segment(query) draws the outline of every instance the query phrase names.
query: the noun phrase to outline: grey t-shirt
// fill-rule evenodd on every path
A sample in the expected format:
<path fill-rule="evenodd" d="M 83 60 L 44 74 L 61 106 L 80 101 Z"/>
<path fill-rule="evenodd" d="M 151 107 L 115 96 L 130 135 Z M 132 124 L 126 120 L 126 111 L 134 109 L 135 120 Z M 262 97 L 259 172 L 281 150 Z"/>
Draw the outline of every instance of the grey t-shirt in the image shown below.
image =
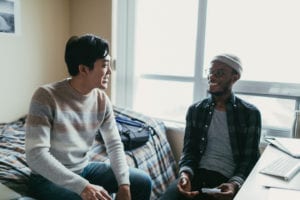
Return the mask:
<path fill-rule="evenodd" d="M 210 126 L 208 132 L 208 136 L 207 140 L 208 140 L 207 146 L 205 152 L 200 161 L 199 166 L 200 168 L 204 168 L 210 170 L 216 171 L 228 178 L 232 177 L 236 166 L 233 157 L 230 141 L 228 129 L 227 122 L 226 112 L 222 111 L 219 111 L 215 109 Z"/>

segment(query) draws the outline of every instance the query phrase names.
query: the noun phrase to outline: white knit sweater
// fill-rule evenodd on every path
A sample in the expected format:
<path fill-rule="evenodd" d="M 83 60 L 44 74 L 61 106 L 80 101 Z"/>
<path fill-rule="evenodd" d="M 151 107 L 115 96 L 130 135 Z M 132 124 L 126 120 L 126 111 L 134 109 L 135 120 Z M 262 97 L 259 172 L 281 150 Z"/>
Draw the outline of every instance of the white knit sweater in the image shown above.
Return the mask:
<path fill-rule="evenodd" d="M 89 182 L 77 174 L 88 164 L 88 153 L 93 143 L 97 129 L 100 128 L 110 160 L 111 165 L 119 184 L 129 184 L 129 174 L 128 167 L 119 134 L 116 125 L 111 104 L 105 93 L 99 89 L 93 89 L 88 95 L 81 95 L 69 85 L 67 78 L 65 80 L 43 86 L 37 89 L 32 98 L 29 112 L 26 123 L 26 140 L 25 145 L 27 162 L 33 172 L 41 175 L 55 183 L 80 194 Z"/>

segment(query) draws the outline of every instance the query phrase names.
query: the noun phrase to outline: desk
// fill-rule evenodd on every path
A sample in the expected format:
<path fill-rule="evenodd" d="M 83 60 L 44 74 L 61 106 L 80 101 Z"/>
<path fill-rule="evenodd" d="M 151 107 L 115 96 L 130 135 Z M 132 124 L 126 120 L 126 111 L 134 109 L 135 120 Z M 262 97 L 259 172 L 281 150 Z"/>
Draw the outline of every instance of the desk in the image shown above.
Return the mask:
<path fill-rule="evenodd" d="M 259 173 L 260 170 L 267 165 L 278 158 L 279 157 L 284 156 L 288 156 L 288 155 L 279 150 L 272 146 L 268 145 L 261 156 L 241 188 L 235 197 L 234 200 L 266 200 L 268 197 L 268 188 L 264 187 L 265 184 L 274 184 L 279 185 L 283 187 L 288 187 L 292 184 L 296 183 L 296 185 L 298 185 L 293 187 L 298 187 L 299 190 L 300 188 L 300 173 L 293 177 L 293 179 L 288 182 L 286 182 L 277 178 L 266 175 Z"/>

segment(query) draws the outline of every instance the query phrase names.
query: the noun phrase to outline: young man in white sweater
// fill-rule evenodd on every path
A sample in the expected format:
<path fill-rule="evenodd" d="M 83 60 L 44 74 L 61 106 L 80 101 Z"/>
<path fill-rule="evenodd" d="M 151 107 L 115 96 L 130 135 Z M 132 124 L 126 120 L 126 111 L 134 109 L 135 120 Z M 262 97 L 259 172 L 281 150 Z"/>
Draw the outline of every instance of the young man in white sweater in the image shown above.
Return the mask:
<path fill-rule="evenodd" d="M 29 166 L 32 170 L 29 187 L 32 192 L 37 199 L 88 200 L 111 200 L 109 193 L 116 193 L 116 199 L 121 200 L 146 200 L 150 198 L 151 188 L 151 180 L 148 174 L 140 170 L 128 167 L 122 143 L 117 129 L 111 102 L 103 90 L 107 89 L 111 72 L 109 50 L 109 45 L 105 40 L 94 35 L 87 34 L 79 37 L 75 36 L 71 37 L 66 44 L 65 59 L 70 77 L 64 80 L 39 87 L 35 92 L 32 98 L 26 124 L 26 158 Z M 100 129 L 110 160 L 110 164 L 99 162 L 89 162 L 88 153 L 94 140 L 97 129 Z"/>

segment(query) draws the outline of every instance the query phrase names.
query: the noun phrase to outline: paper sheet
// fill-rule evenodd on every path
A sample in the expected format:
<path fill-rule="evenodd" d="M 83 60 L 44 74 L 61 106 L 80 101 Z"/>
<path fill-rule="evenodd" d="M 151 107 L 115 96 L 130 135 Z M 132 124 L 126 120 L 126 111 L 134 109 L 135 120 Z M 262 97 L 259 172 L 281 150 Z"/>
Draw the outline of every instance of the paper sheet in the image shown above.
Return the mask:
<path fill-rule="evenodd" d="M 270 188 L 268 192 L 268 200 L 280 200 L 284 199 L 295 200 L 299 200 L 300 198 L 300 191 L 298 190 L 281 189 L 277 188 Z"/>

